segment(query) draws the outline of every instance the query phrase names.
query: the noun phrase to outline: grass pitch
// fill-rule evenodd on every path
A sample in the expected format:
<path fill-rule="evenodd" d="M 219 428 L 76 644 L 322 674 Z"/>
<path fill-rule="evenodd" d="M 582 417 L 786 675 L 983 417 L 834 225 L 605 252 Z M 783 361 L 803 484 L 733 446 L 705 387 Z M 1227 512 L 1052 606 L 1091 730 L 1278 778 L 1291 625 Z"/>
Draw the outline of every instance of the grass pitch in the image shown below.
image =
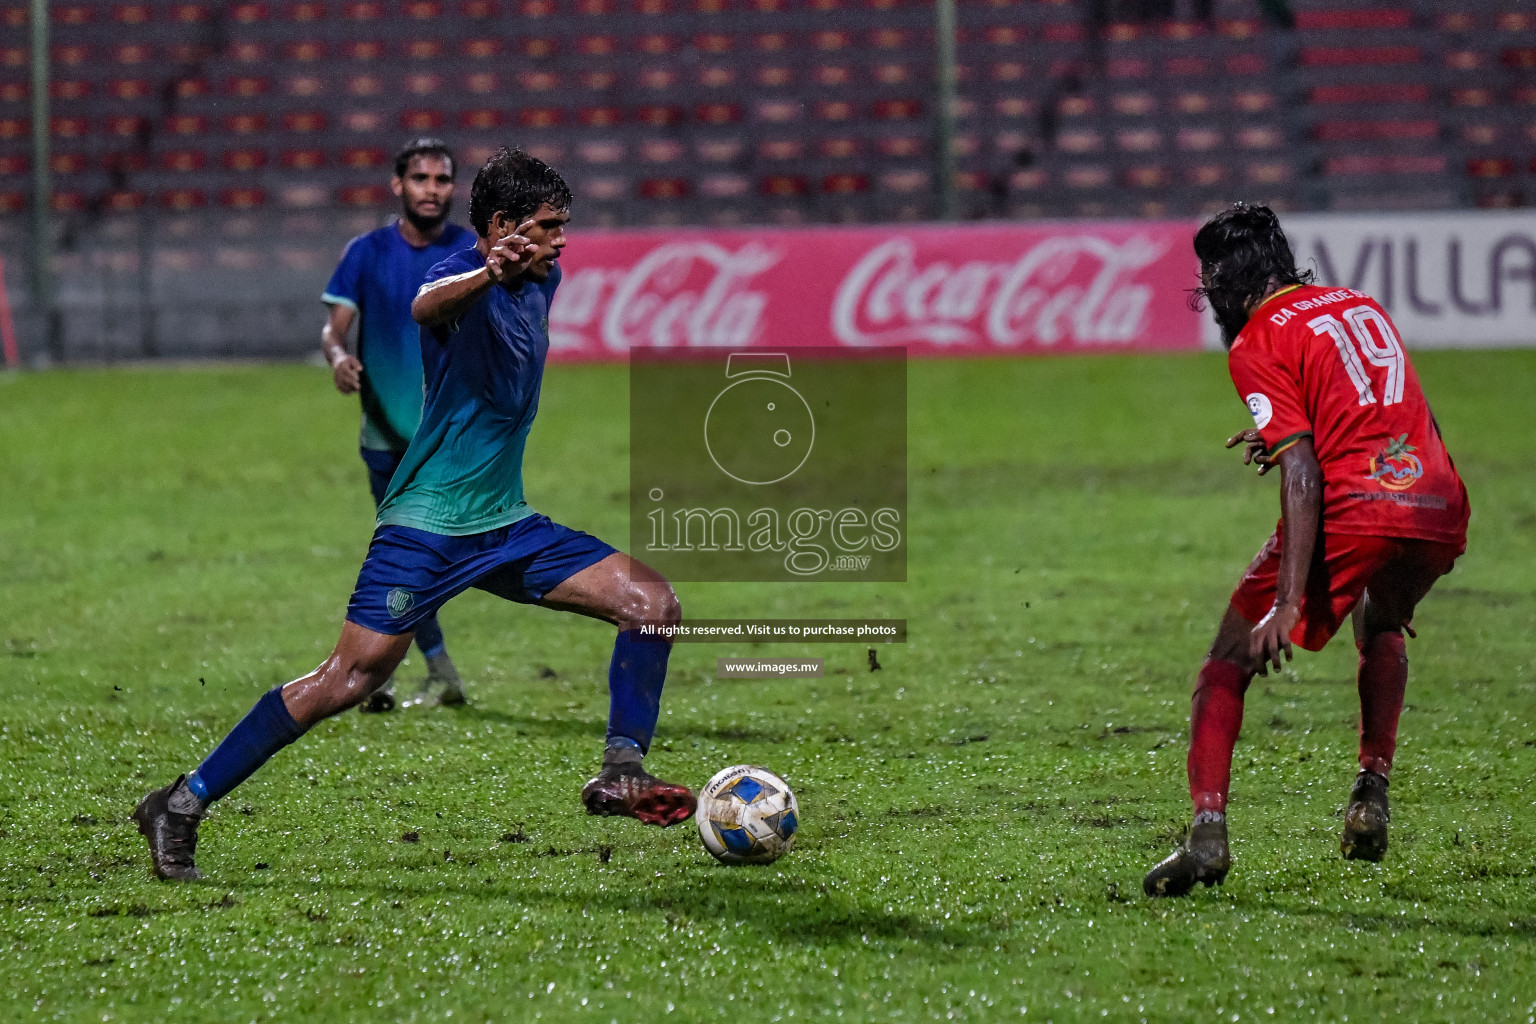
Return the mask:
<path fill-rule="evenodd" d="M 903 585 L 682 585 L 685 612 L 699 617 L 829 615 L 907 617 L 912 642 L 882 649 L 878 673 L 855 646 L 763 647 L 759 653 L 825 655 L 827 679 L 762 683 L 712 679 L 715 657 L 753 648 L 678 647 L 653 760 L 659 772 L 697 785 L 728 763 L 762 762 L 796 786 L 805 822 L 796 851 L 769 869 L 716 867 L 689 826 L 666 831 L 581 815 L 577 796 L 601 744 L 610 629 L 470 592 L 441 616 L 474 706 L 325 722 L 220 805 L 202 831 L 202 884 L 156 883 L 127 814 L 143 791 L 191 767 L 265 689 L 310 669 L 333 642 L 369 534 L 371 511 L 354 445 L 354 410 L 315 368 L 50 373 L 0 379 L 0 1020 L 261 1021 L 1002 1020 L 1536 1020 L 1536 676 L 1536 488 L 1530 427 L 1536 352 L 1424 353 L 1415 359 L 1474 501 L 1471 551 L 1421 608 L 1393 797 L 1392 851 L 1381 865 L 1341 861 L 1336 836 L 1354 765 L 1354 655 L 1347 638 L 1252 688 L 1234 779 L 1235 868 L 1226 886 L 1171 903 L 1143 899 L 1138 881 L 1187 823 L 1183 768 L 1189 683 L 1235 579 L 1276 519 L 1275 481 L 1256 481 L 1220 443 L 1247 420 L 1216 356 L 923 363 L 911 368 L 911 581 Z M 552 368 L 530 448 L 527 490 L 540 511 L 621 542 L 626 538 L 624 371 Z"/>

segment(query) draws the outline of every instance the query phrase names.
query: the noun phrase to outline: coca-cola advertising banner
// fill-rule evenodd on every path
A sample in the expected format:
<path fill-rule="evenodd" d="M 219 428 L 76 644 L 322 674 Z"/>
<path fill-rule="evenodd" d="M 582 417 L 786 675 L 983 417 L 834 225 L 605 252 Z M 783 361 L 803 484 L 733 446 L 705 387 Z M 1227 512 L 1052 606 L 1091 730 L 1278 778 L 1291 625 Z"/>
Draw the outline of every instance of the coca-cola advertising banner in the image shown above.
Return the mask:
<path fill-rule="evenodd" d="M 1282 219 L 1299 264 L 1316 272 L 1319 283 L 1358 289 L 1371 295 L 1387 309 L 1405 342 L 1415 347 L 1480 347 L 1536 344 L 1536 210 L 1507 210 L 1416 214 L 1288 215 Z"/>
<path fill-rule="evenodd" d="M 906 346 L 911 355 L 1142 351 L 1199 348 L 1202 316 L 1187 307 L 1187 291 L 1197 283 L 1197 265 L 1190 246 L 1194 224 L 1141 222 L 1022 225 L 930 225 L 903 227 L 575 232 L 561 261 L 564 277 L 550 316 L 551 359 L 588 360 L 623 358 L 631 348 L 787 346 Z"/>

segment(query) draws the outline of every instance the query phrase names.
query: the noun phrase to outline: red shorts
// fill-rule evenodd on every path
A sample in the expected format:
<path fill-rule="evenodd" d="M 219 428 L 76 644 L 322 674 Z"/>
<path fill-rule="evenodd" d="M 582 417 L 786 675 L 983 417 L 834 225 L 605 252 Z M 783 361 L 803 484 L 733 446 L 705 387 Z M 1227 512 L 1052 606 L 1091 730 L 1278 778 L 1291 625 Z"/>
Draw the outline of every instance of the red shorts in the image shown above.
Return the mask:
<path fill-rule="evenodd" d="M 1322 533 L 1314 553 L 1302 601 L 1300 620 L 1290 635 L 1292 643 L 1310 651 L 1320 651 L 1335 634 L 1368 588 L 1373 592 L 1373 603 L 1380 597 L 1401 610 L 1406 624 L 1415 606 L 1437 578 L 1449 572 L 1458 556 L 1465 551 L 1465 540 L 1458 544 L 1424 540 Z M 1256 624 L 1273 609 L 1282 544 L 1279 526 L 1245 572 L 1231 598 L 1231 606 L 1245 618 Z"/>

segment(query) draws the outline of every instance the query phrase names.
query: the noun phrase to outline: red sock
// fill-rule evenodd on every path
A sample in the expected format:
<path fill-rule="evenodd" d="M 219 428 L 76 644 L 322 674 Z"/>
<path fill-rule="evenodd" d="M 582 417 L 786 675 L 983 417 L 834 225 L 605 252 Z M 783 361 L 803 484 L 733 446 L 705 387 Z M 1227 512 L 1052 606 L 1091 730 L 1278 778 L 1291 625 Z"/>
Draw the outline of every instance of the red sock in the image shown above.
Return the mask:
<path fill-rule="evenodd" d="M 1190 793 L 1197 814 L 1202 811 L 1225 812 L 1229 789 L 1232 754 L 1241 728 L 1244 695 L 1252 676 L 1238 665 L 1225 660 L 1211 659 L 1202 664 L 1192 701 L 1191 720 L 1191 744 L 1187 764 Z"/>
<path fill-rule="evenodd" d="M 1408 669 L 1404 638 L 1399 632 L 1374 634 L 1362 648 L 1358 674 L 1358 691 L 1361 705 L 1359 759 L 1362 768 L 1388 777 L 1394 758 L 1398 726 L 1406 688 Z"/>

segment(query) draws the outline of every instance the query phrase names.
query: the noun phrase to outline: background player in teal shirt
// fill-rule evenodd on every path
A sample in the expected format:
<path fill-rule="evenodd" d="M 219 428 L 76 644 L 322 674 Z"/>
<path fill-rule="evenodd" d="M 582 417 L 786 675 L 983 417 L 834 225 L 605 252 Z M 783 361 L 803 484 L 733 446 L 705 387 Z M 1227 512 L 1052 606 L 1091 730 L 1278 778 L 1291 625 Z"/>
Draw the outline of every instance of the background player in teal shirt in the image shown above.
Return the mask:
<path fill-rule="evenodd" d="M 657 572 L 596 538 L 551 521 L 527 506 L 522 487 L 522 455 L 537 409 L 548 346 L 548 309 L 558 285 L 571 194 L 557 171 L 519 151 L 500 150 L 477 174 L 471 190 L 470 216 L 477 243 L 434 266 L 411 306 L 421 333 L 425 388 L 422 421 L 380 507 L 379 522 L 353 594 L 340 638 L 331 654 L 315 671 L 268 692 L 193 772 L 145 795 L 133 815 L 149 844 L 155 873 L 170 880 L 199 878 L 194 862 L 198 826 L 208 809 L 314 724 L 359 703 L 385 682 L 403 657 L 420 622 L 451 597 L 472 586 L 513 601 L 572 611 L 618 627 L 609 669 L 610 713 L 601 768 L 580 793 L 588 814 L 629 816 L 664 828 L 693 815 L 696 799 L 686 787 L 655 778 L 641 765 L 656 729 L 670 649 L 670 630 L 682 617 L 675 592 Z"/>
<path fill-rule="evenodd" d="M 451 209 L 456 166 L 451 152 L 442 140 L 421 137 L 408 143 L 396 156 L 391 189 L 402 199 L 403 212 L 398 221 L 352 239 L 321 298 L 331 309 L 322 334 L 322 346 L 341 394 L 359 393 L 362 407 L 360 447 L 375 505 L 381 501 L 421 419 L 423 385 L 419 327 L 410 316 L 410 304 L 430 269 L 452 253 L 475 246 L 475 233 L 447 221 Z M 443 704 L 463 704 L 466 695 L 434 614 L 417 625 L 416 642 L 428 665 L 428 674 L 414 702 L 427 700 L 436 691 L 436 699 Z M 396 706 L 392 684 L 385 684 L 360 706 L 363 711 L 387 711 Z M 355 319 L 359 324 L 356 356 L 349 354 L 345 340 Z"/>

